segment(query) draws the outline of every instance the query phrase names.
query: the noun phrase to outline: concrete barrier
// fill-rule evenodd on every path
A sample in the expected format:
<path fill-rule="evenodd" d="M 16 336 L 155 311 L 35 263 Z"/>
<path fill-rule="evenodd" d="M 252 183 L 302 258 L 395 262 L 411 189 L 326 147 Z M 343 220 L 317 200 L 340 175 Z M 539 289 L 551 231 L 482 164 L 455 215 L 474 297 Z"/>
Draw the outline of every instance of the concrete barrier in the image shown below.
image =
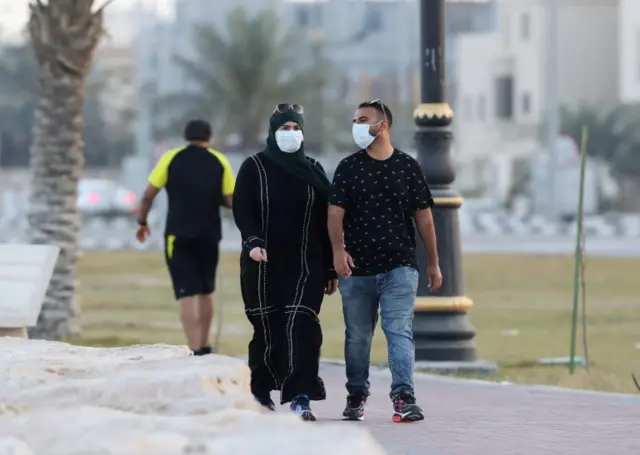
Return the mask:
<path fill-rule="evenodd" d="M 0 336 L 9 336 L 27 338 L 26 328 L 36 324 L 42 305 L 60 250 L 57 246 L 43 245 L 22 245 L 0 244 Z"/>

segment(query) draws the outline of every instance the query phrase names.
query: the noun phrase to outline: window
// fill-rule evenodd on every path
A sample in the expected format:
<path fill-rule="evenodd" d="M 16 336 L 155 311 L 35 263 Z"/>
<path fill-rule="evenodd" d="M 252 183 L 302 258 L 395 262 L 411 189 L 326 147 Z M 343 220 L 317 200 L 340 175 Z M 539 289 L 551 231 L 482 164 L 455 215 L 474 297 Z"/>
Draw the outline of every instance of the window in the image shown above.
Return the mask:
<path fill-rule="evenodd" d="M 521 97 L 522 113 L 525 114 L 529 114 L 531 111 L 531 97 L 529 92 L 524 92 Z"/>
<path fill-rule="evenodd" d="M 513 79 L 510 75 L 502 77 L 496 78 L 494 85 L 495 85 L 495 114 L 498 119 L 513 119 Z"/>
<path fill-rule="evenodd" d="M 307 9 L 305 4 L 305 6 L 298 6 L 295 11 L 295 20 L 297 25 L 303 27 L 308 27 L 310 24 L 310 16 L 308 8 Z"/>
<path fill-rule="evenodd" d="M 511 16 L 505 13 L 502 17 L 502 37 L 503 45 L 505 49 L 509 49 L 511 42 L 511 35 L 512 31 Z"/>
<path fill-rule="evenodd" d="M 531 17 L 529 13 L 522 13 L 520 16 L 520 37 L 522 41 L 527 41 L 530 39 L 531 27 Z"/>
<path fill-rule="evenodd" d="M 363 28 L 370 32 L 376 32 L 382 30 L 383 26 L 383 17 L 381 9 L 379 4 L 368 2 L 366 5 Z"/>
<path fill-rule="evenodd" d="M 477 105 L 477 115 L 479 120 L 484 120 L 486 116 L 486 106 L 485 97 L 484 95 L 480 95 L 478 96 Z"/>

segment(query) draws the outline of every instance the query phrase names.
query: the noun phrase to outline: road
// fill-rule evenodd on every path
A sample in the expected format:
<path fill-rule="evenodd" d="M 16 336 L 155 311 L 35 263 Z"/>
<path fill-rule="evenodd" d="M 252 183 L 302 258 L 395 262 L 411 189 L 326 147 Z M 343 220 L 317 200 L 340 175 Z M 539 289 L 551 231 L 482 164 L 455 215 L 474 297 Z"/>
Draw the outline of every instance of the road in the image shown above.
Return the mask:
<path fill-rule="evenodd" d="M 575 250 L 575 238 L 554 236 L 488 235 L 466 235 L 461 238 L 463 251 L 467 253 L 509 254 L 548 255 L 572 255 Z M 591 256 L 608 257 L 640 257 L 640 237 L 623 237 L 613 238 L 601 237 L 599 238 L 586 238 L 585 245 L 586 254 Z"/>
<path fill-rule="evenodd" d="M 539 386 L 504 385 L 490 382 L 461 380 L 421 374 L 416 379 L 416 395 L 426 414 L 426 421 L 409 424 L 396 424 L 391 422 L 391 407 L 388 397 L 389 373 L 381 370 L 373 370 L 371 379 L 373 396 L 369 400 L 364 422 L 344 422 L 345 425 L 365 425 L 379 442 L 388 450 L 388 455 L 640 455 L 640 439 L 636 432 L 640 417 L 640 396 L 568 390 Z M 313 403 L 320 422 L 338 422 L 344 405 L 344 367 L 337 365 L 325 364 L 320 371 L 327 386 L 328 398 L 325 402 Z"/>
<path fill-rule="evenodd" d="M 575 248 L 575 237 L 555 235 L 551 236 L 516 234 L 482 234 L 462 233 L 461 238 L 463 252 L 469 253 L 571 255 Z M 85 250 L 102 249 L 115 250 L 124 249 L 159 249 L 163 247 L 162 226 L 153 226 L 151 240 L 145 245 L 139 245 L 134 238 L 136 224 L 130 221 L 120 221 L 109 224 L 99 222 L 89 223 L 81 229 L 79 237 L 80 247 Z M 626 257 L 640 257 L 640 237 L 604 237 L 586 236 L 586 250 L 588 255 L 595 256 Z M 19 224 L 0 224 L 0 242 L 11 243 L 19 243 L 27 241 L 26 226 Z M 224 225 L 221 249 L 229 251 L 238 251 L 241 241 L 238 231 L 227 221 Z"/>

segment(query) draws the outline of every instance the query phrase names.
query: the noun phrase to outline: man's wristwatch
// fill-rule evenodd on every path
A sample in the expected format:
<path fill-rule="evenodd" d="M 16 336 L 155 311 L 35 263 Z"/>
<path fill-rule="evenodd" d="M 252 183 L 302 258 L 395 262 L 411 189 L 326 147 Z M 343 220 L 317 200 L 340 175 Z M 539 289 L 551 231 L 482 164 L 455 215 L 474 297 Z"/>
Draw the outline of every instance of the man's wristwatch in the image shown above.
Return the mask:
<path fill-rule="evenodd" d="M 137 220 L 138 225 L 142 227 L 147 226 L 147 221 Z"/>

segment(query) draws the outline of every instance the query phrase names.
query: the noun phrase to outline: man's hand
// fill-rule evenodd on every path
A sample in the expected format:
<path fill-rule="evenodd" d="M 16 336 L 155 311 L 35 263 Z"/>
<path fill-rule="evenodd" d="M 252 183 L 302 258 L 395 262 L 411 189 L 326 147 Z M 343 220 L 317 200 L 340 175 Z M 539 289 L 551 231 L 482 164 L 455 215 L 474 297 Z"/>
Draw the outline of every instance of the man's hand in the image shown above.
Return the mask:
<path fill-rule="evenodd" d="M 249 254 L 252 259 L 257 262 L 267 262 L 267 253 L 265 249 L 257 247 L 256 247 L 251 250 Z"/>
<path fill-rule="evenodd" d="M 137 229 L 136 234 L 136 238 L 140 243 L 144 243 L 150 235 L 150 230 L 148 226 L 146 225 L 140 225 Z"/>
<path fill-rule="evenodd" d="M 334 264 L 334 268 L 336 272 L 339 276 L 347 278 L 347 277 L 351 276 L 352 270 L 355 266 L 351 257 L 344 248 L 338 251 L 334 251 L 333 256 Z"/>
<path fill-rule="evenodd" d="M 336 279 L 331 279 L 333 280 L 329 280 L 326 284 L 325 293 L 327 295 L 331 295 L 335 293 L 337 291 L 338 287 L 338 280 Z"/>
<path fill-rule="evenodd" d="M 442 286 L 442 282 L 443 278 L 439 265 L 430 265 L 427 270 L 427 277 L 429 289 L 430 292 L 434 292 L 438 290 Z"/>

